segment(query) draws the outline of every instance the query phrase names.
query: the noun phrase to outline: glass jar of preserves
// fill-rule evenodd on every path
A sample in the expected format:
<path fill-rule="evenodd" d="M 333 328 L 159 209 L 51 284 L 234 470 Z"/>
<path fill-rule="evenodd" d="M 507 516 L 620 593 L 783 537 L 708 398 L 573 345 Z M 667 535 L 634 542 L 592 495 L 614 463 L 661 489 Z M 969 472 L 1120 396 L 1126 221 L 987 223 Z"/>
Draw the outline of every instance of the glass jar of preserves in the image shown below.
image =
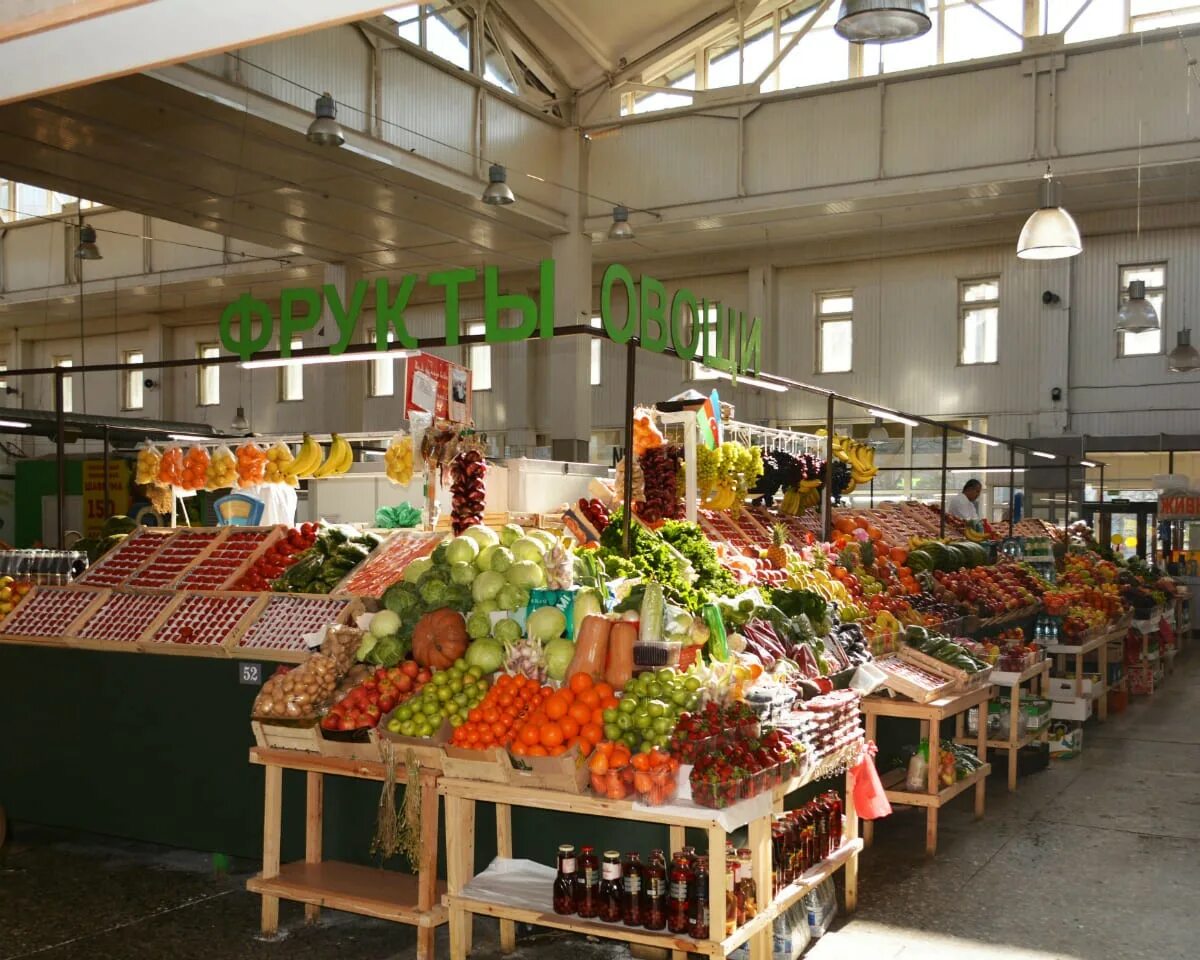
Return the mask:
<path fill-rule="evenodd" d="M 652 851 L 644 872 L 644 882 L 642 902 L 642 925 L 648 929 L 659 930 L 666 928 L 667 874 L 665 859 L 662 849 Z"/>
<path fill-rule="evenodd" d="M 735 866 L 734 861 L 731 859 L 726 861 L 725 904 L 725 936 L 731 935 L 738 927 L 737 912 L 736 884 L 734 873 Z"/>
<path fill-rule="evenodd" d="M 637 852 L 629 852 L 626 857 L 622 870 L 622 918 L 625 926 L 642 926 L 642 898 L 645 876 L 645 869 Z"/>
<path fill-rule="evenodd" d="M 619 851 L 608 850 L 603 855 L 599 893 L 599 919 L 606 922 L 615 923 L 622 921 L 622 896 L 623 892 L 622 871 Z"/>
<path fill-rule="evenodd" d="M 709 873 L 707 857 L 697 857 L 688 909 L 688 934 L 695 939 L 702 940 L 709 938 Z"/>
<path fill-rule="evenodd" d="M 559 846 L 557 860 L 557 872 L 553 888 L 553 909 L 556 914 L 565 915 L 572 915 L 575 911 L 574 887 L 576 872 L 576 862 L 575 849 L 573 845 L 564 844 Z"/>
<path fill-rule="evenodd" d="M 753 875 L 751 853 L 750 848 L 740 848 L 737 853 L 738 859 L 738 881 L 739 899 L 744 917 L 744 922 L 754 918 L 758 912 L 758 902 L 757 887 Z"/>
<path fill-rule="evenodd" d="M 688 929 L 688 916 L 693 874 L 685 855 L 683 852 L 675 854 L 670 870 L 667 903 L 667 929 L 673 933 L 686 933 Z"/>
<path fill-rule="evenodd" d="M 599 915 L 600 875 L 600 862 L 593 846 L 584 846 L 581 850 L 578 867 L 574 881 L 574 891 L 575 909 L 579 916 L 585 918 L 595 918 Z"/>

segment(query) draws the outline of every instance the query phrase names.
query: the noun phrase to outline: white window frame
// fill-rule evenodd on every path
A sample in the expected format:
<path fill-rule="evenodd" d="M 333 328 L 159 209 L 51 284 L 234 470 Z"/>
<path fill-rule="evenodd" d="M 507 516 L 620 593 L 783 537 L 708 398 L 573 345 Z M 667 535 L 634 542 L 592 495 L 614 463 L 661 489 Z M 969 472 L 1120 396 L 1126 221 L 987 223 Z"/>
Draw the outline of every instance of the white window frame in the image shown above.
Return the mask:
<path fill-rule="evenodd" d="M 63 377 L 63 413 L 73 413 L 73 375 Z M 56 356 L 53 361 L 53 366 L 65 368 L 70 368 L 74 366 L 73 358 L 66 356 Z"/>
<path fill-rule="evenodd" d="M 298 363 L 289 363 L 279 368 L 278 395 L 280 402 L 299 402 L 304 400 L 304 364 Z M 290 343 L 290 349 L 292 354 L 305 348 L 302 337 L 292 336 Z"/>
<path fill-rule="evenodd" d="M 591 337 L 589 345 L 589 386 L 600 386 L 602 382 L 602 355 L 603 339 L 599 337 Z M 595 329 L 602 329 L 604 324 L 600 316 L 593 316 L 590 321 L 590 326 Z"/>
<path fill-rule="evenodd" d="M 999 364 L 999 328 L 1001 296 L 1002 296 L 1000 275 L 986 275 L 977 277 L 963 278 L 958 279 L 958 304 L 957 315 L 958 337 L 958 354 L 957 361 L 959 366 L 984 366 Z M 967 314 L 973 312 L 992 308 L 996 311 L 995 328 L 995 360 L 967 360 L 965 356 Z M 966 289 L 982 284 L 995 284 L 997 292 L 995 299 L 977 300 L 966 300 Z"/>
<path fill-rule="evenodd" d="M 123 372 L 122 410 L 143 410 L 145 406 L 144 387 L 144 369 L 140 367 L 134 370 L 127 370 Z M 123 360 L 124 364 L 143 364 L 145 359 L 144 351 L 140 349 L 124 351 Z"/>
<path fill-rule="evenodd" d="M 837 290 L 820 291 L 815 294 L 814 310 L 816 321 L 816 356 L 815 369 L 818 374 L 837 374 L 853 372 L 854 308 L 854 289 Z M 845 368 L 827 368 L 824 347 L 825 329 L 828 324 L 849 324 L 851 345 L 849 363 Z M 850 309 L 824 309 L 827 301 L 850 299 Z"/>
<path fill-rule="evenodd" d="M 1148 270 L 1162 270 L 1162 285 L 1156 286 L 1146 285 L 1146 298 L 1153 301 L 1159 320 L 1158 330 L 1139 333 L 1119 333 L 1117 337 L 1117 359 L 1127 359 L 1160 356 L 1164 354 L 1166 339 L 1164 335 L 1166 328 L 1165 310 L 1168 285 L 1168 261 L 1153 261 L 1118 265 L 1118 292 L 1117 299 L 1118 309 L 1128 298 L 1128 288 L 1132 275 Z M 1152 332 L 1157 338 L 1157 349 L 1150 351 L 1127 352 L 1127 337 L 1148 337 Z"/>
<path fill-rule="evenodd" d="M 197 366 L 197 407 L 216 406 L 220 405 L 220 365 L 213 364 Z M 220 345 L 216 343 L 197 343 L 196 348 L 197 359 L 212 359 L 220 356 Z"/>
<path fill-rule="evenodd" d="M 492 368 L 492 349 L 490 345 L 485 343 L 468 344 L 466 353 L 467 365 L 472 374 L 472 392 L 481 392 L 490 391 L 493 385 Z M 486 324 L 481 320 L 466 322 L 466 334 L 472 336 L 483 335 L 486 331 Z"/>
<path fill-rule="evenodd" d="M 391 397 L 395 395 L 395 368 L 396 358 L 390 354 L 374 358 L 370 361 L 368 375 L 368 396 L 372 398 Z M 390 349 L 395 340 L 394 330 L 388 329 L 387 334 L 387 343 Z M 369 342 L 373 342 L 375 337 L 371 337 Z"/>
<path fill-rule="evenodd" d="M 9 383 L 6 375 L 8 370 L 7 359 L 0 360 L 0 397 L 6 397 L 8 389 Z"/>

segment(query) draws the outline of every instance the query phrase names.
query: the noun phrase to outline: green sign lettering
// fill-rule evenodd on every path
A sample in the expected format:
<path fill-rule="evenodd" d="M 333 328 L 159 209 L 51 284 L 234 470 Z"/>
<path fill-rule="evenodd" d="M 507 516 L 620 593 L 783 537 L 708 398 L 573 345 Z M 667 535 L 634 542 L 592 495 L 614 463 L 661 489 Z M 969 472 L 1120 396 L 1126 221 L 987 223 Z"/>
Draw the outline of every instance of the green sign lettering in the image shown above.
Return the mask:
<path fill-rule="evenodd" d="M 348 307 L 342 304 L 338 288 L 332 284 L 326 284 L 323 288 L 325 303 L 332 314 L 339 330 L 339 339 L 330 349 L 330 354 L 337 355 L 343 353 L 353 339 L 367 291 L 367 281 L 358 280 L 351 292 L 351 298 Z"/>
<path fill-rule="evenodd" d="M 612 264 L 606 270 L 602 278 L 601 291 L 601 314 L 603 329 L 613 341 L 619 344 L 627 343 L 639 330 L 639 300 L 631 273 L 621 264 Z M 617 326 L 613 318 L 612 297 L 612 288 L 615 283 L 620 283 L 625 290 L 626 312 L 625 324 Z"/>
<path fill-rule="evenodd" d="M 407 349 L 417 348 L 417 340 L 408 332 L 404 316 L 404 312 L 416 283 L 417 276 L 409 274 L 404 277 L 394 299 L 389 301 L 388 280 L 380 278 L 376 282 L 376 350 L 388 350 L 388 329 L 394 330 L 396 342 Z"/>
<path fill-rule="evenodd" d="M 667 295 L 663 284 L 653 277 L 643 274 L 641 278 L 639 304 L 641 327 L 641 346 L 655 352 L 664 352 L 667 346 L 670 333 L 670 325 L 665 315 L 667 307 Z"/>
<path fill-rule="evenodd" d="M 444 326 L 447 345 L 458 345 L 461 330 L 459 289 L 461 285 L 474 282 L 477 276 L 475 270 L 463 268 L 430 274 L 427 281 L 431 287 L 446 287 L 444 315 Z"/>

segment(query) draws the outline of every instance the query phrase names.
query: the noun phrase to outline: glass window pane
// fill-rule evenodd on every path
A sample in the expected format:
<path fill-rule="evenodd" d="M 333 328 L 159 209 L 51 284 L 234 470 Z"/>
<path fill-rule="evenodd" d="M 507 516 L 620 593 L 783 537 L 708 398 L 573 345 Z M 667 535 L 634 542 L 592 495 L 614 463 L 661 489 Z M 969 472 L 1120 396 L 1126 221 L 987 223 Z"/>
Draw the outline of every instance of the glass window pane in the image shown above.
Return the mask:
<path fill-rule="evenodd" d="M 426 43 L 428 50 L 464 70 L 470 69 L 469 36 L 469 21 L 459 12 L 448 10 L 443 10 L 438 13 L 427 12 Z"/>
<path fill-rule="evenodd" d="M 486 344 L 471 344 L 468 349 L 468 365 L 472 372 L 472 390 L 478 392 L 492 389 L 491 347 Z M 473 323 L 468 325 L 467 330 L 468 335 L 482 335 L 487 331 L 484 323 Z"/>
<path fill-rule="evenodd" d="M 962 337 L 963 349 L 962 362 L 966 364 L 991 363 L 997 361 L 997 342 L 998 308 L 971 309 L 964 312 Z"/>
<path fill-rule="evenodd" d="M 63 380 L 63 411 L 68 413 L 73 411 L 73 376 L 66 376 L 62 378 Z M 58 367 L 73 367 L 73 360 L 70 358 L 61 357 L 55 359 L 54 365 Z"/>
<path fill-rule="evenodd" d="M 1122 356 L 1129 356 L 1152 355 L 1161 352 L 1161 330 L 1151 330 L 1138 333 L 1122 333 L 1123 343 Z"/>
<path fill-rule="evenodd" d="M 126 371 L 125 376 L 126 383 L 124 401 L 124 408 L 130 410 L 142 409 L 144 402 L 144 371 L 140 370 Z M 142 351 L 127 351 L 123 361 L 128 364 L 140 364 L 145 360 Z"/>
<path fill-rule="evenodd" d="M 375 358 L 370 362 L 369 379 L 369 397 L 386 397 L 394 395 L 394 380 L 395 358 L 391 356 Z M 390 346 L 394 342 L 395 336 L 393 331 L 389 330 L 387 334 L 387 342 Z"/>
<path fill-rule="evenodd" d="M 18 183 L 16 187 L 16 219 L 44 216 L 50 214 L 50 192 L 44 189 L 26 184 Z"/>
<path fill-rule="evenodd" d="M 1150 264 L 1125 267 L 1121 268 L 1121 287 L 1126 290 L 1131 282 L 1140 281 L 1144 283 L 1147 288 L 1162 288 L 1165 284 L 1165 278 L 1166 264 Z"/>
<path fill-rule="evenodd" d="M 821 324 L 821 364 L 820 371 L 824 373 L 847 372 L 852 369 L 852 321 L 826 321 Z"/>
<path fill-rule="evenodd" d="M 2 376 L 8 371 L 7 362 L 5 361 L 0 362 L 0 400 L 5 398 L 8 385 L 8 381 L 6 376 Z"/>
<path fill-rule="evenodd" d="M 864 44 L 864 75 L 871 75 L 878 73 L 888 74 L 931 66 L 938 62 L 937 38 L 938 34 L 938 12 L 936 3 L 926 4 L 926 12 L 931 21 L 931 29 L 920 37 L 903 42 L 877 46 L 876 57 L 872 57 L 873 49 L 876 45 Z"/>
<path fill-rule="evenodd" d="M 819 300 L 819 312 L 823 315 L 833 314 L 852 313 L 853 309 L 853 296 L 849 294 L 834 294 L 830 295 L 820 295 Z"/>
<path fill-rule="evenodd" d="M 416 3 L 408 3 L 384 11 L 384 15 L 396 22 L 397 32 L 400 37 L 416 44 L 420 44 L 420 28 L 419 24 L 420 4 Z"/>
<path fill-rule="evenodd" d="M 744 58 L 739 57 L 740 48 L 736 36 L 710 47 L 707 54 L 708 60 L 707 89 L 712 89 L 744 83 L 753 83 L 774 57 L 774 38 L 773 27 L 769 19 L 750 28 L 746 31 Z M 741 79 L 739 79 L 739 61 L 741 61 Z"/>
<path fill-rule="evenodd" d="M 962 0 L 947 0 L 945 16 L 944 62 L 952 62 L 1016 52 L 1022 49 L 1021 31 L 1023 16 L 1023 0 L 980 0 L 979 8 Z M 995 21 L 999 20 L 1016 32 L 1006 29 Z"/>
<path fill-rule="evenodd" d="M 302 400 L 304 396 L 303 385 L 303 365 L 298 363 L 291 363 L 281 369 L 280 399 L 286 401 L 295 401 Z M 293 337 L 290 342 L 290 349 L 294 353 L 305 348 L 301 337 Z"/>
<path fill-rule="evenodd" d="M 601 370 L 602 342 L 598 339 L 592 339 L 589 345 L 590 352 L 589 365 L 589 382 L 591 386 L 596 386 L 601 384 Z"/>
<path fill-rule="evenodd" d="M 198 368 L 198 405 L 202 406 L 217 405 L 220 401 L 220 367 L 216 365 L 206 365 Z M 219 346 L 214 344 L 200 344 L 197 349 L 197 356 L 202 359 L 211 359 L 219 356 Z"/>
<path fill-rule="evenodd" d="M 999 284 L 997 279 L 962 284 L 962 301 L 967 302 L 994 300 L 999 299 Z"/>

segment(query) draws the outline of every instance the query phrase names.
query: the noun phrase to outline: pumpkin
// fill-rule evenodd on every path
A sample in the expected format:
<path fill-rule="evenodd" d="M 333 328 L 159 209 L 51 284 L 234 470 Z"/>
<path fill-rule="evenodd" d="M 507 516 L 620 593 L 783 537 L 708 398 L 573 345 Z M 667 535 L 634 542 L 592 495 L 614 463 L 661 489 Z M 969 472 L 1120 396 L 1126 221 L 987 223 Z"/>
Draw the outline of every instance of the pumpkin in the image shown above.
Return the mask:
<path fill-rule="evenodd" d="M 453 609 L 446 607 L 429 612 L 419 619 L 413 630 L 412 649 L 413 659 L 422 666 L 441 670 L 448 669 L 459 658 L 463 656 L 468 644 L 468 636 L 463 616 Z"/>

